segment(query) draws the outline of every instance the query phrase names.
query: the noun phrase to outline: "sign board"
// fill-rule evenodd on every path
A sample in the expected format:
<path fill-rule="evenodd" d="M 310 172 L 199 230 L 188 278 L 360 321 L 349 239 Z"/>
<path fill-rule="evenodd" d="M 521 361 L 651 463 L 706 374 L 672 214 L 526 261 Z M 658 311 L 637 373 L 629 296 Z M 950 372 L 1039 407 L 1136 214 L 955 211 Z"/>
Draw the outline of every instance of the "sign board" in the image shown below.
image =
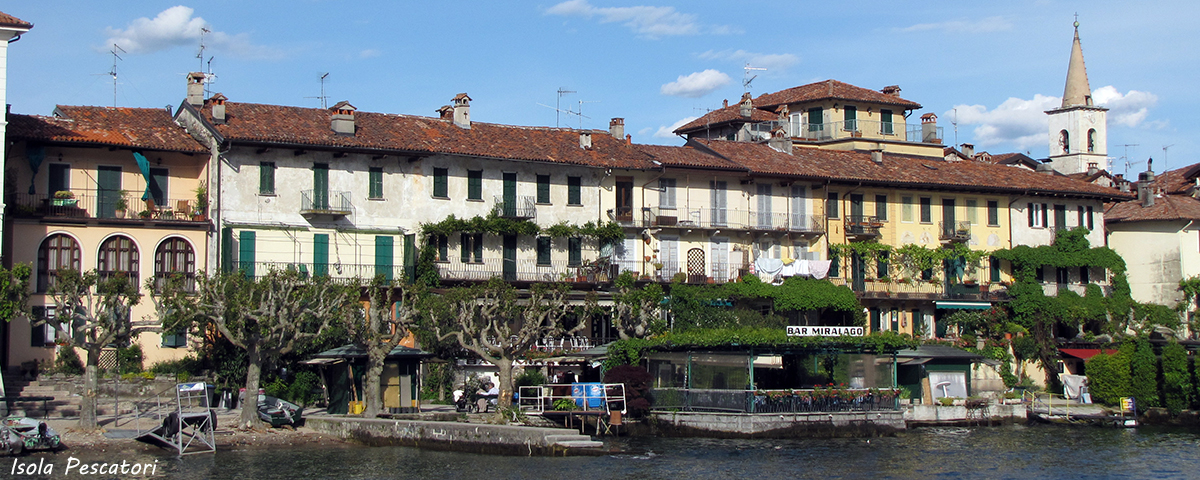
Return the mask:
<path fill-rule="evenodd" d="M 787 326 L 787 336 L 863 336 L 865 333 L 865 328 L 860 326 Z"/>
<path fill-rule="evenodd" d="M 1120 401 L 1122 411 L 1127 412 L 1136 412 L 1136 405 L 1134 397 L 1122 397 Z"/>

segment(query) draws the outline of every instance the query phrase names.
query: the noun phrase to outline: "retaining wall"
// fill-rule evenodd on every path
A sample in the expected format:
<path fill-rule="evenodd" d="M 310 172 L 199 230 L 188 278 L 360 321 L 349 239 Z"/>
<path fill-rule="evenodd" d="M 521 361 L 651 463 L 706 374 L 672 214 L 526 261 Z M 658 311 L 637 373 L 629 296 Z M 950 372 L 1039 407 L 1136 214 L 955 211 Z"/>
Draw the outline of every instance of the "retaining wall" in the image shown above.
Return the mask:
<path fill-rule="evenodd" d="M 650 424 L 654 434 L 673 436 L 691 436 L 729 438 L 843 437 L 856 437 L 889 435 L 907 429 L 902 412 L 896 411 L 872 412 L 792 413 L 778 414 L 756 413 L 659 412 L 651 414 Z"/>
<path fill-rule="evenodd" d="M 317 431 L 369 445 L 398 445 L 476 453 L 523 455 L 574 455 L 595 453 L 554 444 L 557 437 L 578 437 L 580 432 L 570 429 L 450 422 L 381 419 L 373 419 L 315 416 L 305 418 L 305 425 Z"/>

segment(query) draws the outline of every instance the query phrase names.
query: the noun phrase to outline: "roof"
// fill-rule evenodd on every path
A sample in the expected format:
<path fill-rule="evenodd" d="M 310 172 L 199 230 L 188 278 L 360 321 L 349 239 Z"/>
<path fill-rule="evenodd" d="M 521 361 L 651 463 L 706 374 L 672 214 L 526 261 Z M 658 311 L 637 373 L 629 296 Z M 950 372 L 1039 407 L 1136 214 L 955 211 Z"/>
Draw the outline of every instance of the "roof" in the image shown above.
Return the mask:
<path fill-rule="evenodd" d="M 1061 104 L 1063 108 L 1080 105 L 1093 105 L 1091 93 L 1082 52 L 1078 29 L 1078 22 L 1076 22 L 1063 98 Z"/>
<path fill-rule="evenodd" d="M 1105 199 L 1130 199 L 1132 195 L 1109 188 L 1064 177 L 980 162 L 948 162 L 940 157 L 927 157 L 884 153 L 881 165 L 872 161 L 870 152 L 797 148 L 790 154 L 777 151 L 764 144 L 709 139 L 692 141 L 733 163 L 744 166 L 750 174 L 780 176 L 819 180 L 862 183 L 898 187 L 954 189 L 1001 192 L 1013 194 L 1062 194 Z M 690 152 L 705 153 L 694 147 Z"/>
<path fill-rule="evenodd" d="M 1182 194 L 1189 193 L 1195 185 L 1195 179 L 1200 177 L 1200 163 L 1197 163 L 1173 170 L 1166 171 L 1156 177 L 1153 185 L 1161 189 L 1166 193 L 1171 194 Z"/>
<path fill-rule="evenodd" d="M 6 13 L 0 12 L 0 27 L 7 27 L 26 30 L 30 29 L 33 25 L 30 23 L 22 20 Z"/>
<path fill-rule="evenodd" d="M 7 137 L 11 140 L 20 140 L 67 144 L 115 146 L 136 149 L 172 151 L 194 153 L 208 152 L 205 148 L 188 134 L 184 128 L 174 122 L 169 112 L 164 109 L 98 107 L 84 106 L 60 106 L 55 109 L 56 116 L 44 116 L 12 114 L 8 115 Z"/>
<path fill-rule="evenodd" d="M 315 358 L 358 358 L 367 356 L 367 351 L 364 345 L 356 344 L 348 344 L 342 346 L 321 352 L 312 356 Z M 425 351 L 404 346 L 398 345 L 388 353 L 387 358 L 427 358 L 435 355 Z"/>
<path fill-rule="evenodd" d="M 664 167 L 685 168 L 696 168 L 735 171 L 746 172 L 750 171 L 746 166 L 712 153 L 704 144 L 689 140 L 685 146 L 636 145 L 637 148 L 650 155 L 654 160 L 660 162 Z"/>
<path fill-rule="evenodd" d="M 325 109 L 232 102 L 226 102 L 226 122 L 212 127 L 224 137 L 236 143 L 273 144 L 399 152 L 407 154 L 453 154 L 505 159 L 614 168 L 644 169 L 655 168 L 646 154 L 628 145 L 624 139 L 613 138 L 608 131 L 542 127 L 525 127 L 472 122 L 469 129 L 456 126 L 451 120 L 440 118 L 355 111 L 355 131 L 354 135 L 339 135 L 330 128 L 333 111 Z M 580 148 L 581 133 L 591 134 L 591 149 Z M 207 105 L 202 109 L 205 119 L 212 123 L 211 108 Z"/>
<path fill-rule="evenodd" d="M 1025 165 L 1034 170 L 1040 162 L 1022 153 L 1017 153 L 1009 153 L 995 154 L 990 156 L 991 163 L 1002 165 Z"/>
<path fill-rule="evenodd" d="M 907 349 L 899 350 L 896 354 L 896 358 L 923 358 L 942 359 L 965 360 L 976 361 L 985 359 L 982 355 L 947 345 L 928 344 L 919 346 L 915 349 Z"/>
<path fill-rule="evenodd" d="M 1098 354 L 1105 353 L 1115 353 L 1116 349 L 1108 349 L 1108 351 L 1104 351 L 1101 349 L 1079 349 L 1059 348 L 1060 352 L 1067 355 L 1081 359 L 1086 360 Z"/>
<path fill-rule="evenodd" d="M 777 114 L 758 108 L 751 108 L 751 117 L 748 119 L 742 116 L 740 103 L 712 111 L 674 130 L 674 133 L 680 134 L 728 124 L 755 123 L 774 121 L 779 119 Z"/>
<path fill-rule="evenodd" d="M 784 104 L 790 104 L 830 99 L 901 106 L 906 109 L 921 109 L 921 105 L 915 102 L 877 91 L 859 87 L 835 80 L 829 79 L 824 81 L 791 88 L 772 93 L 762 95 L 754 100 L 754 104 L 760 108 L 766 108 Z"/>
<path fill-rule="evenodd" d="M 1154 205 L 1150 207 L 1143 207 L 1141 201 L 1135 200 L 1117 203 L 1109 207 L 1105 214 L 1105 223 L 1152 221 L 1163 221 L 1200 220 L 1200 200 L 1186 195 L 1164 195 L 1155 198 Z"/>

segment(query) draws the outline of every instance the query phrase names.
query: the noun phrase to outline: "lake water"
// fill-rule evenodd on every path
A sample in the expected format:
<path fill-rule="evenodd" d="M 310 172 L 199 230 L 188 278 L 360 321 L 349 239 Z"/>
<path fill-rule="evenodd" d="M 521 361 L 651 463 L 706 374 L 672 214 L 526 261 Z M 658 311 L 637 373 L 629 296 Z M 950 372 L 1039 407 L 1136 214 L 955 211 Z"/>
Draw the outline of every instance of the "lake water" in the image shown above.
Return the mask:
<path fill-rule="evenodd" d="M 292 449 L 221 451 L 216 454 L 184 457 L 133 455 L 128 461 L 158 461 L 157 478 L 202 479 L 293 479 L 308 478 L 355 479 L 419 478 L 452 480 L 545 478 L 570 480 L 618 478 L 638 479 L 743 478 L 870 478 L 881 479 L 954 478 L 1040 479 L 1049 478 L 1200 478 L 1200 431 L 1162 428 L 1115 429 L 1036 425 L 981 428 L 925 428 L 912 430 L 895 437 L 867 439 L 728 440 L 688 438 L 625 438 L 608 441 L 638 454 L 563 458 L 495 456 L 433 451 L 402 447 L 297 447 Z M 40 478 L 61 478 L 68 453 L 22 457 L 21 462 L 35 462 L 43 456 L 57 465 L 53 475 Z M 127 454 L 79 454 L 86 461 L 122 460 Z M 0 477 L 9 477 L 11 459 L 0 459 Z M 119 478 L 102 475 L 89 478 Z"/>

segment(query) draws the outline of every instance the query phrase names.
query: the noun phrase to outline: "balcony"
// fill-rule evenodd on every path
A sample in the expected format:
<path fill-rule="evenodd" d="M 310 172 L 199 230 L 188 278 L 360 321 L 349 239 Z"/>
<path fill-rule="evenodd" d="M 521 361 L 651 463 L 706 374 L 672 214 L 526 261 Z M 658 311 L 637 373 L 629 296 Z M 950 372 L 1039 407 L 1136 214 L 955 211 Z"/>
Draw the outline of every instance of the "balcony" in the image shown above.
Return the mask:
<path fill-rule="evenodd" d="M 943 280 L 930 281 L 918 279 L 908 279 L 901 281 L 881 281 L 874 279 L 865 279 L 857 286 L 852 280 L 845 277 L 829 278 L 832 284 L 849 287 L 861 298 L 887 299 L 952 300 L 1007 301 L 1007 288 L 1001 284 L 971 284 L 955 283 L 947 285 Z"/>
<path fill-rule="evenodd" d="M 664 209 L 659 207 L 642 208 L 642 216 L 640 224 L 636 222 L 628 222 L 625 226 L 679 228 L 683 229 L 694 228 L 748 230 L 768 232 L 824 234 L 824 217 L 817 215 L 807 215 L 731 209 L 693 208 Z"/>
<path fill-rule="evenodd" d="M 943 241 L 956 242 L 965 242 L 970 240 L 971 234 L 971 225 L 970 221 L 958 221 L 954 222 L 939 222 L 939 239 Z"/>
<path fill-rule="evenodd" d="M 858 138 L 890 140 L 914 143 L 924 143 L 941 144 L 944 131 L 942 127 L 934 127 L 925 132 L 920 124 L 912 125 L 893 122 L 883 122 L 872 120 L 852 120 L 824 123 L 805 123 L 772 121 L 755 124 L 750 129 L 756 132 L 770 132 L 781 125 L 794 140 L 815 142 Z"/>
<path fill-rule="evenodd" d="M 880 221 L 875 216 L 853 215 L 848 215 L 845 219 L 845 232 L 848 237 L 856 237 L 862 239 L 876 237 L 880 235 L 880 230 L 884 223 Z"/>
<path fill-rule="evenodd" d="M 316 263 L 263 262 L 235 262 L 232 267 L 256 278 L 265 276 L 272 271 L 296 271 L 304 278 L 311 276 L 328 276 L 336 280 L 348 281 L 359 280 L 365 283 L 374 278 L 376 274 L 383 274 L 385 278 L 396 279 L 404 278 L 405 269 L 403 265 L 381 266 L 370 264 Z"/>
<path fill-rule="evenodd" d="M 498 215 L 505 218 L 522 219 L 532 219 L 536 218 L 535 196 L 516 196 L 506 202 L 504 195 L 496 195 L 494 198 L 494 208 Z"/>
<path fill-rule="evenodd" d="M 36 218 L 60 220 L 78 220 L 83 221 L 95 219 L 136 221 L 206 223 L 205 213 L 196 208 L 196 200 L 168 198 L 160 205 L 152 200 L 143 201 L 140 194 L 128 194 L 121 196 L 117 191 L 72 190 L 73 198 L 56 198 L 50 194 L 30 194 L 12 193 L 7 197 L 11 215 L 21 218 Z M 124 210 L 117 210 L 122 205 L 126 206 Z"/>
<path fill-rule="evenodd" d="M 353 211 L 350 199 L 350 192 L 310 190 L 301 191 L 301 206 L 300 213 L 303 215 L 320 215 L 343 216 L 350 215 Z"/>

